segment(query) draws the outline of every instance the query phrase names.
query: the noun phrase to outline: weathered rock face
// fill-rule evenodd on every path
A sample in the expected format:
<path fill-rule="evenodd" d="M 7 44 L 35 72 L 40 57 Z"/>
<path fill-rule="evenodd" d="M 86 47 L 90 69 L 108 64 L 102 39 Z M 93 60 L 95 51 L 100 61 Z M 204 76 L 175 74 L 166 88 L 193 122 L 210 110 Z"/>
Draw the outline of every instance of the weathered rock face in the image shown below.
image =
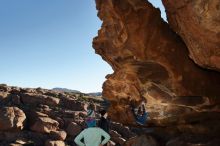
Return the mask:
<path fill-rule="evenodd" d="M 102 28 L 99 30 L 98 35 L 93 41 L 93 46 L 99 55 L 112 66 L 114 73 L 106 77 L 107 79 L 103 86 L 103 95 L 111 101 L 110 114 L 114 120 L 118 120 L 123 123 L 133 123 L 133 116 L 129 107 L 130 100 L 135 100 L 138 102 L 143 98 L 147 98 L 150 106 L 151 103 L 158 107 L 158 102 L 174 103 L 174 96 L 195 96 L 220 97 L 220 74 L 214 71 L 209 71 L 198 67 L 188 56 L 188 50 L 184 43 L 170 28 L 167 23 L 163 21 L 160 15 L 160 11 L 144 0 L 96 0 L 98 14 L 99 18 L 103 21 Z M 176 108 L 169 106 L 170 110 L 175 111 Z M 202 104 L 206 103 L 202 99 Z M 185 108 L 183 112 L 187 112 Z"/>
<path fill-rule="evenodd" d="M 205 68 L 216 69 L 214 70 L 220 71 L 220 1 L 218 0 L 188 0 L 183 1 L 177 0 L 163 0 L 168 18 L 169 23 L 173 30 L 179 34 L 186 44 L 188 48 L 190 53 L 190 57 L 199 65 Z"/>

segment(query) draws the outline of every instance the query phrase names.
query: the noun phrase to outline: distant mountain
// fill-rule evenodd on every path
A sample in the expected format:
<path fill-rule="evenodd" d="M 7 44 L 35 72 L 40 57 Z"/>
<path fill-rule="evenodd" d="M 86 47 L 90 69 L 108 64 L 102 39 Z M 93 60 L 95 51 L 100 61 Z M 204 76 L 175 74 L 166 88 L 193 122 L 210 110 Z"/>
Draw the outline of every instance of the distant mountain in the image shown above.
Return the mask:
<path fill-rule="evenodd" d="M 87 93 L 88 95 L 95 96 L 102 96 L 102 92 L 95 92 L 91 93 Z"/>
<path fill-rule="evenodd" d="M 78 93 L 82 93 L 80 91 L 76 90 L 69 89 L 65 88 L 61 88 L 58 87 L 51 89 L 55 91 L 66 92 Z"/>

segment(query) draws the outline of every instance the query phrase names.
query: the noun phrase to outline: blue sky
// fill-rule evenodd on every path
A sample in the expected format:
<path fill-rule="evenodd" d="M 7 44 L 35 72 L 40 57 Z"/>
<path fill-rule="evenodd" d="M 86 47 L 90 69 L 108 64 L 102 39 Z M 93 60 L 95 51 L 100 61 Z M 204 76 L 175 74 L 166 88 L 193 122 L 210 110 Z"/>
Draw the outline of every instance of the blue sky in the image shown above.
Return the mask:
<path fill-rule="evenodd" d="M 112 68 L 97 55 L 92 47 L 92 40 L 97 34 L 97 32 L 101 25 L 100 21 L 96 15 L 95 3 L 94 0 L 0 0 L 0 79 L 0 83 L 5 83 L 12 86 L 29 87 L 39 87 L 46 88 L 61 87 L 79 90 L 83 92 L 93 92 L 100 91 L 106 75 L 112 73 Z M 160 0 L 151 0 L 157 8 L 162 6 Z"/>

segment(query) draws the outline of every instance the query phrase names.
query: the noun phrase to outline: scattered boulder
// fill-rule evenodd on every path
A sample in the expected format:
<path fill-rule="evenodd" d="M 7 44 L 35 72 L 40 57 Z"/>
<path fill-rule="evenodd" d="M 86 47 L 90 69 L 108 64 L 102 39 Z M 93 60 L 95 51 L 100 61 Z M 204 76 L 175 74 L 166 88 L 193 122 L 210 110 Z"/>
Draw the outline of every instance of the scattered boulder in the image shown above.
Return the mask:
<path fill-rule="evenodd" d="M 31 126 L 30 127 L 31 130 L 36 132 L 45 133 L 50 133 L 52 131 L 57 131 L 55 130 L 59 129 L 59 123 L 55 120 L 51 119 L 53 118 L 48 117 L 48 115 L 42 113 L 36 112 L 36 115 L 33 117 Z"/>
<path fill-rule="evenodd" d="M 74 111 L 83 111 L 84 109 L 84 103 L 81 102 L 75 99 L 73 99 L 68 96 L 62 96 L 62 100 L 61 101 L 62 105 L 66 107 L 68 109 L 70 109 Z"/>
<path fill-rule="evenodd" d="M 82 130 L 81 126 L 80 126 L 74 122 L 71 122 L 66 129 L 67 134 L 71 136 L 75 136 L 79 134 Z"/>
<path fill-rule="evenodd" d="M 30 93 L 23 93 L 25 94 L 21 94 L 21 99 L 23 103 L 23 104 L 27 104 L 34 105 L 43 104 L 51 106 L 55 106 L 59 104 L 60 100 L 61 99 L 53 97 L 40 94 Z"/>
<path fill-rule="evenodd" d="M 65 143 L 62 141 L 58 141 L 48 140 L 45 142 L 45 146 L 65 146 Z"/>
<path fill-rule="evenodd" d="M 2 107 L 4 108 L 0 108 L 0 130 L 6 131 L 13 130 L 22 130 L 24 128 L 24 124 L 26 117 L 25 113 L 20 109 L 17 107 Z"/>
<path fill-rule="evenodd" d="M 55 140 L 60 140 L 64 141 L 66 139 L 67 133 L 65 131 L 61 130 L 59 131 L 51 131 L 50 134 L 52 139 Z"/>

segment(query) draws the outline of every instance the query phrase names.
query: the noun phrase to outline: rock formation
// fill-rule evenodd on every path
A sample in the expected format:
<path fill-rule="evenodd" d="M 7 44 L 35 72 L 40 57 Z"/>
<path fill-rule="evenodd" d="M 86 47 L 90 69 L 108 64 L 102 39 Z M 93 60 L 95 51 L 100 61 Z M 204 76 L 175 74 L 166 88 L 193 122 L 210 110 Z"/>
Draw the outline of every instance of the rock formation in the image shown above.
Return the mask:
<path fill-rule="evenodd" d="M 39 88 L 35 89 L 14 87 L 10 87 L 5 85 L 0 85 L 0 146 L 5 145 L 15 146 L 28 145 L 43 146 L 41 145 L 52 146 L 61 146 L 68 145 L 75 146 L 73 141 L 76 135 L 78 135 L 86 126 L 84 121 L 86 114 L 84 107 L 86 105 L 91 101 L 97 105 L 97 112 L 103 105 L 103 99 L 95 99 L 95 97 L 85 97 L 81 99 L 77 94 L 71 93 L 67 93 Z M 123 125 L 118 123 L 112 122 L 110 127 L 114 128 L 114 133 L 112 129 L 110 134 L 115 137 L 111 143 L 120 143 L 122 144 L 129 140 L 132 137 L 137 135 L 128 128 Z M 96 113 L 98 121 L 99 115 L 100 114 Z"/>
<path fill-rule="evenodd" d="M 107 79 L 103 86 L 103 95 L 109 99 L 112 104 L 110 112 L 112 112 L 113 118 L 121 116 L 120 121 L 128 123 L 131 122 L 132 116 L 129 112 L 128 105 L 131 100 L 139 101 L 143 98 L 147 98 L 154 103 L 159 101 L 161 102 L 172 103 L 181 96 L 199 96 L 203 103 L 205 103 L 204 97 L 212 98 L 220 96 L 220 74 L 217 72 L 200 68 L 188 57 L 188 49 L 180 37 L 176 33 L 172 31 L 167 23 L 163 21 L 160 15 L 160 10 L 155 8 L 148 2 L 144 0 L 96 0 L 98 16 L 103 22 L 102 26 L 98 33 L 98 36 L 93 39 L 93 46 L 99 55 L 112 66 L 114 73 L 106 77 Z"/>
<path fill-rule="evenodd" d="M 220 4 L 219 0 L 193 0 L 195 1 L 187 0 L 183 1 L 175 0 L 163 0 L 164 6 L 165 6 L 169 24 L 174 31 L 178 33 L 184 41 L 188 48 L 190 53 L 190 58 L 194 59 L 194 62 L 201 66 L 205 68 L 214 69 L 220 72 Z"/>
<path fill-rule="evenodd" d="M 139 131 L 141 135 L 150 129 L 148 127 L 153 128 L 153 134 L 157 136 L 161 141 L 160 143 L 167 143 L 168 146 L 175 145 L 200 144 L 205 146 L 212 145 L 219 145 L 219 138 L 220 126 L 217 124 L 220 119 L 220 78 L 219 67 L 220 63 L 219 54 L 220 44 L 219 30 L 220 26 L 219 21 L 219 6 L 220 4 L 218 0 L 210 0 L 204 1 L 200 0 L 192 1 L 163 0 L 165 5 L 169 23 L 164 22 L 160 15 L 160 10 L 154 7 L 146 0 L 96 0 L 98 15 L 102 22 L 101 28 L 98 32 L 98 36 L 93 39 L 93 46 L 95 50 L 105 61 L 109 63 L 114 71 L 114 73 L 106 76 L 106 80 L 103 85 L 103 96 L 110 100 L 111 104 L 109 110 L 111 118 L 114 120 L 130 126 L 137 126 L 134 116 L 131 109 L 131 103 L 137 105 L 144 99 L 147 99 L 147 110 L 149 113 L 149 118 L 147 122 L 146 130 Z M 172 138 L 179 137 L 176 139 Z"/>

